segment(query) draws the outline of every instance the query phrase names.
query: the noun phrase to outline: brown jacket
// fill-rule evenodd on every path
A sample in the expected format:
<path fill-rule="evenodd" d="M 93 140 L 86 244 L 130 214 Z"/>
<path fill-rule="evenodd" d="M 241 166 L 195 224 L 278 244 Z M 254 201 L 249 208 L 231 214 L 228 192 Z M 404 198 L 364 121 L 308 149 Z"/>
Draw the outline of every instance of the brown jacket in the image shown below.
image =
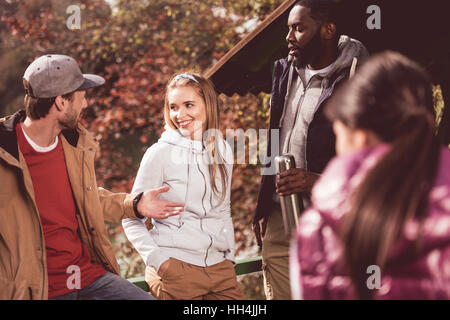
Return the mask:
<path fill-rule="evenodd" d="M 0 299 L 48 299 L 48 284 L 44 236 L 39 214 L 35 201 L 32 181 L 24 158 L 18 147 L 15 129 L 16 124 L 25 118 L 25 112 L 22 110 L 9 117 L 0 119 Z M 113 193 L 97 187 L 94 166 L 94 158 L 98 145 L 84 127 L 78 126 L 77 130 L 64 130 L 60 135 L 64 151 L 68 174 L 77 209 L 76 215 L 82 241 L 90 252 L 92 261 L 100 264 L 108 271 L 119 274 L 119 268 L 106 231 L 104 221 L 119 222 L 125 218 L 136 218 L 132 203 L 135 196 L 123 193 Z"/>

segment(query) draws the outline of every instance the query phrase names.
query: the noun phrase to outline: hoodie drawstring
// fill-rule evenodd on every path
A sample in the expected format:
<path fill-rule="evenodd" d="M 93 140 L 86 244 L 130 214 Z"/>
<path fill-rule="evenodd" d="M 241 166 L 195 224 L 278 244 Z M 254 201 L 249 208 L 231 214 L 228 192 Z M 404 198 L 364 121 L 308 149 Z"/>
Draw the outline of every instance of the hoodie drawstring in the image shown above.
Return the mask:
<path fill-rule="evenodd" d="M 190 165 L 192 153 L 192 141 L 191 143 L 190 141 L 189 146 L 187 161 L 187 175 L 186 190 L 184 202 L 185 204 L 185 210 L 186 208 L 188 197 L 189 184 L 190 178 Z M 182 217 L 181 214 L 180 214 L 178 219 L 180 228 L 182 225 L 182 220 L 181 222 Z"/>
<path fill-rule="evenodd" d="M 353 57 L 353 59 L 352 64 L 350 69 L 349 78 L 352 78 L 354 75 L 356 71 L 356 67 L 358 59 L 355 57 Z"/>

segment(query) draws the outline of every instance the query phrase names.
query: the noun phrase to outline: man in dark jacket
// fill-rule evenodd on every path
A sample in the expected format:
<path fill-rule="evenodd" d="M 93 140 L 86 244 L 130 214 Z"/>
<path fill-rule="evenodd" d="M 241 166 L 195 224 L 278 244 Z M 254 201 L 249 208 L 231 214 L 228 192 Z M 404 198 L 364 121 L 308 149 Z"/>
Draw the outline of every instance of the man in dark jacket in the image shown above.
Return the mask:
<path fill-rule="evenodd" d="M 301 0 L 291 9 L 288 20 L 289 31 L 286 38 L 290 52 L 287 58 L 275 62 L 273 74 L 270 119 L 270 130 L 279 129 L 279 141 L 269 141 L 268 151 L 274 148 L 281 154 L 290 153 L 295 157 L 296 167 L 277 176 L 271 175 L 263 175 L 253 225 L 258 244 L 262 247 L 265 292 L 268 299 L 290 299 L 289 270 L 289 250 L 290 234 L 284 230 L 279 196 L 289 195 L 295 193 L 299 195 L 301 210 L 308 206 L 311 189 L 328 162 L 335 154 L 335 137 L 331 125 L 324 116 L 323 108 L 326 101 L 338 86 L 355 70 L 358 60 L 368 55 L 364 46 L 358 41 L 339 34 L 337 19 L 337 6 L 333 0 Z"/>

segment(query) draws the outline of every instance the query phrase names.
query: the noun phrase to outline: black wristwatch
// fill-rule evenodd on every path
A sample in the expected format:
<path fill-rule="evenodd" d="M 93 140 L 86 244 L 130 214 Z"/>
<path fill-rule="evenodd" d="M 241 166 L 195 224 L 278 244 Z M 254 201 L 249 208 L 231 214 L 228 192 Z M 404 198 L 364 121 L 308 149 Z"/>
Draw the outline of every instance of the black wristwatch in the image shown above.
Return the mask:
<path fill-rule="evenodd" d="M 143 196 L 143 192 L 141 192 L 134 198 L 133 203 L 133 208 L 136 216 L 140 219 L 146 218 L 145 217 L 141 215 L 138 211 L 137 207 L 138 203 L 142 197 Z"/>

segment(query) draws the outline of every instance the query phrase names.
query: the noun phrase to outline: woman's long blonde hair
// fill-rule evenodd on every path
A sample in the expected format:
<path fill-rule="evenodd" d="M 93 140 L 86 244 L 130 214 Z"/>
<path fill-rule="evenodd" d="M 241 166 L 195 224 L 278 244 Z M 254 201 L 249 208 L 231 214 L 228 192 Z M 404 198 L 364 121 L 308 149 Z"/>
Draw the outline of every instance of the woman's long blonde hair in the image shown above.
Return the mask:
<path fill-rule="evenodd" d="M 204 101 L 206 110 L 206 117 L 205 134 L 203 141 L 204 145 L 208 151 L 210 162 L 209 167 L 212 183 L 213 192 L 220 198 L 220 202 L 224 201 L 228 184 L 228 175 L 225 161 L 219 150 L 218 143 L 224 143 L 223 139 L 218 139 L 217 135 L 221 135 L 220 130 L 220 120 L 219 99 L 214 87 L 213 83 L 209 80 L 198 74 L 189 72 L 174 75 L 168 83 L 165 94 L 164 113 L 165 122 L 173 129 L 177 130 L 176 126 L 170 118 L 170 109 L 168 99 L 169 90 L 178 87 L 192 87 Z M 216 183 L 216 176 L 220 174 L 221 185 L 222 189 L 220 192 Z"/>

